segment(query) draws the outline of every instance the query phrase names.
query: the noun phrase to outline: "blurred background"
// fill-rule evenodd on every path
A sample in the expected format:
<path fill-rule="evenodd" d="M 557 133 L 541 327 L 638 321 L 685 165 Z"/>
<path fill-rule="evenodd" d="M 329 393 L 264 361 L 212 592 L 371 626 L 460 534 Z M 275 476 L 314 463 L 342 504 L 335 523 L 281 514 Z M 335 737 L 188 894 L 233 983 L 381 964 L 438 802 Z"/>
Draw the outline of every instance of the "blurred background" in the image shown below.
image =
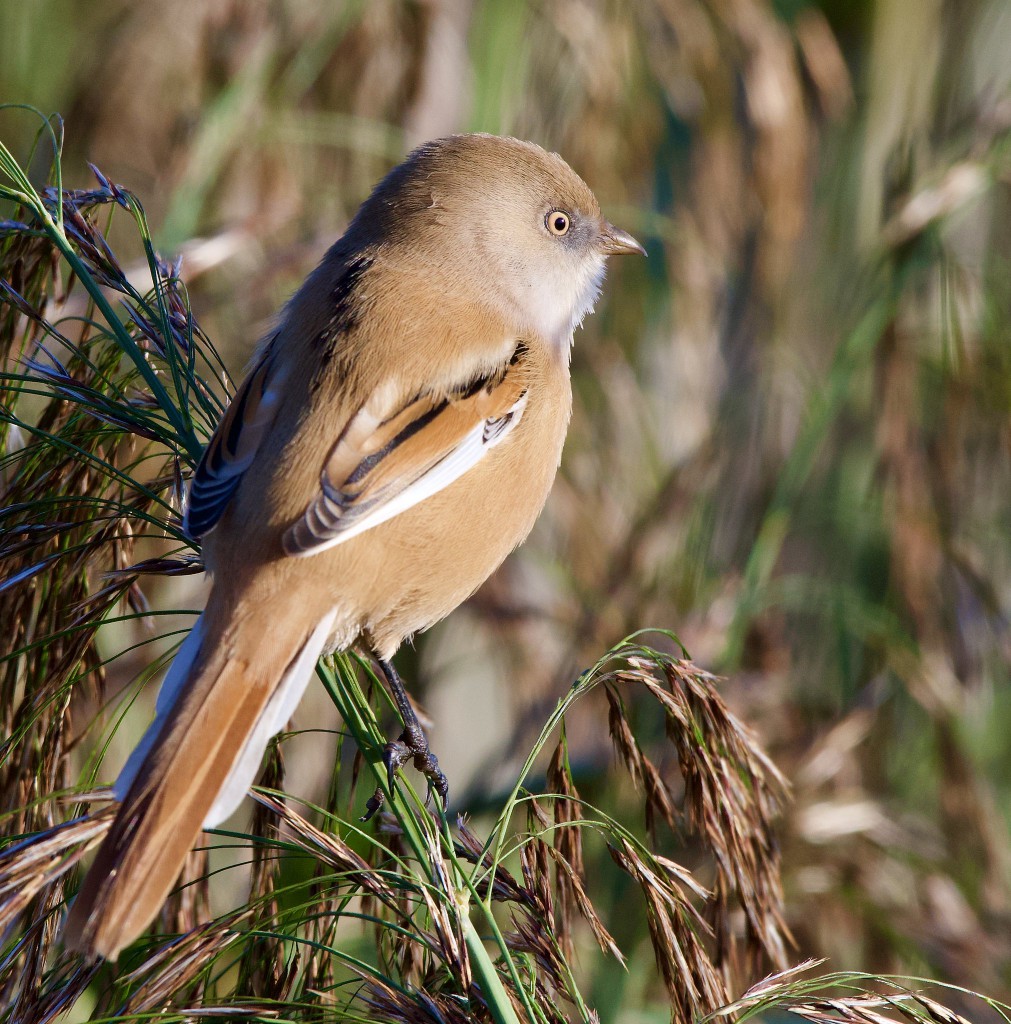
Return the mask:
<path fill-rule="evenodd" d="M 87 160 L 141 197 L 162 255 L 181 255 L 196 317 L 237 375 L 274 314 L 339 233 L 376 180 L 419 141 L 464 129 L 517 135 L 560 152 L 594 188 L 608 216 L 646 243 L 650 259 L 614 261 L 598 311 L 577 335 L 573 356 L 575 412 L 557 485 L 532 538 L 467 605 L 400 655 L 399 666 L 434 721 L 431 735 L 460 807 L 475 811 L 511 780 L 534 731 L 574 677 L 621 637 L 644 626 L 673 629 L 699 665 L 726 675 L 725 696 L 794 785 L 781 830 L 789 918 L 801 956 L 829 956 L 832 967 L 932 975 L 1006 998 L 1011 994 L 1011 691 L 1008 686 L 1011 597 L 1011 152 L 1011 6 L 1002 0 L 348 0 L 344 2 L 204 0 L 0 0 L 0 100 L 29 103 L 65 118 L 65 185 L 88 187 Z M 602 965 L 591 995 L 603 1018 L 652 984 L 645 934 L 618 913 L 609 925 L 643 971 Z M 584 795 L 619 808 L 627 794 L 607 791 L 610 749 L 601 714 L 589 707 L 568 729 Z M 289 790 L 310 797 L 328 784 L 334 739 L 320 731 L 286 743 Z M 198 607 L 199 579 L 155 581 L 147 595 L 158 608 Z M 37 124 L 0 110 L 0 138 L 27 160 Z M 339 727 L 321 690 L 301 707 L 294 726 Z M 109 684 L 122 688 L 151 662 L 150 645 L 115 661 Z M 107 631 L 108 654 L 144 639 L 136 620 Z M 130 744 L 119 732 L 102 775 L 110 781 Z M 668 835 L 664 852 L 691 865 L 693 851 Z"/>

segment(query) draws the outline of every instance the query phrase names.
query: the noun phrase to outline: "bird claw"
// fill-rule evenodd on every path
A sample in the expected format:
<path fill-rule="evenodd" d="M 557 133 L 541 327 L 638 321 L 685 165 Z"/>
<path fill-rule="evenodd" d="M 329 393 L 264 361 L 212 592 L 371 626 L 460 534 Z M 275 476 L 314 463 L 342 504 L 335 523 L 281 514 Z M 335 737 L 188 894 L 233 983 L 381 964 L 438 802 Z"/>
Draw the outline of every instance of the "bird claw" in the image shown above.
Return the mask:
<path fill-rule="evenodd" d="M 393 792 L 396 776 L 406 762 L 413 759 L 414 766 L 427 779 L 426 807 L 430 806 L 433 792 L 439 795 L 442 810 L 446 808 L 448 797 L 448 781 L 439 766 L 437 757 L 431 752 L 427 739 L 421 731 L 406 729 L 399 739 L 387 743 L 384 748 L 383 759 L 387 772 L 388 789 Z M 362 822 L 370 820 L 385 802 L 385 794 L 381 786 L 377 788 L 367 803 L 365 814 L 361 817 Z"/>
<path fill-rule="evenodd" d="M 405 733 L 397 740 L 387 743 L 384 749 L 383 759 L 387 772 L 388 789 L 393 792 L 396 775 L 407 761 L 411 758 L 413 752 L 404 738 Z"/>
<path fill-rule="evenodd" d="M 373 794 L 367 802 L 365 813 L 358 819 L 362 822 L 367 822 L 375 815 L 382 806 L 385 801 L 385 794 L 382 787 L 377 787 Z"/>
<path fill-rule="evenodd" d="M 426 807 L 430 806 L 433 792 L 438 793 L 440 804 L 439 810 L 444 812 L 448 801 L 448 782 L 445 775 L 440 768 L 437 757 L 429 750 L 426 742 L 425 751 L 414 753 L 414 764 L 416 769 L 424 775 L 427 781 L 426 802 Z"/>

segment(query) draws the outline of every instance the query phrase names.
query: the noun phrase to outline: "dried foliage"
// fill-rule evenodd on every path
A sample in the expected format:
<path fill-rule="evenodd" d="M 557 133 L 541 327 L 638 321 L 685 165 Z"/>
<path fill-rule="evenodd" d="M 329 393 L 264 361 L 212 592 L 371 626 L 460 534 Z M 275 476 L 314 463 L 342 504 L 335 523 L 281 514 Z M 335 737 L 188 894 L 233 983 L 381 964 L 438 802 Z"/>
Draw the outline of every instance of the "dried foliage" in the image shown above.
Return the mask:
<path fill-rule="evenodd" d="M 940 986 L 919 979 L 879 977 L 855 973 L 832 974 L 816 979 L 805 979 L 800 976 L 819 965 L 818 961 L 808 961 L 766 978 L 751 988 L 739 999 L 709 1017 L 707 1021 L 726 1019 L 743 1021 L 774 1008 L 815 1024 L 972 1024 L 981 1018 L 967 1018 L 940 1003 L 925 992 L 923 988 Z M 1011 1008 L 991 999 L 977 997 L 976 1013 L 982 1008 L 983 1020 L 1007 1021 Z M 955 986 L 944 986 L 952 994 L 959 994 Z"/>
<path fill-rule="evenodd" d="M 177 277 L 151 255 L 154 291 L 143 295 L 127 280 L 93 216 L 109 205 L 125 206 L 143 225 L 143 213 L 131 197 L 98 174 L 99 188 L 81 191 L 20 192 L 25 201 L 0 236 L 5 331 L 0 338 L 0 428 L 4 445 L 0 551 L 0 618 L 9 630 L 0 668 L 6 738 L 0 756 L 0 791 L 7 834 L 23 842 L 5 852 L 5 876 L 23 901 L 35 893 L 6 934 L 5 975 L 13 1019 L 42 1018 L 72 998 L 66 982 L 59 998 L 42 976 L 56 938 L 66 872 L 109 823 L 104 812 L 63 824 L 60 795 L 77 782 L 68 753 L 83 734 L 74 712 L 102 698 L 105 673 L 97 635 L 122 607 L 135 618 L 150 612 L 130 566 L 137 537 L 153 528 L 178 540 L 179 464 L 199 449 L 191 424 L 191 406 L 207 417 L 220 407 L 196 372 L 193 325 Z M 62 281 L 61 247 L 76 279 L 86 282 L 95 305 L 55 322 L 46 315 L 48 302 L 67 302 L 70 287 Z M 111 312 L 107 291 L 124 298 L 131 315 L 122 324 Z M 16 184 L 27 185 L 5 151 L 4 175 Z M 83 991 L 91 972 L 72 974 Z M 18 878 L 35 865 L 41 870 L 32 879 Z M 97 327 L 98 310 L 105 315 L 107 328 Z"/>

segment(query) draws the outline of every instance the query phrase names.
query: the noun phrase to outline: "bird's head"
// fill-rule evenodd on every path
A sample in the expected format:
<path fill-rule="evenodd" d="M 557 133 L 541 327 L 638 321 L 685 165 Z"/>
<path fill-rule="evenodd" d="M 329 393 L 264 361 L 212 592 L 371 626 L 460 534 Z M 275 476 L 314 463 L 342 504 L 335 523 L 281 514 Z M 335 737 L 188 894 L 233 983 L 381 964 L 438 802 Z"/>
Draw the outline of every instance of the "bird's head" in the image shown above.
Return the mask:
<path fill-rule="evenodd" d="M 472 299 L 504 308 L 505 313 L 567 350 L 574 329 L 592 309 L 600 290 L 607 256 L 634 253 L 645 255 L 645 250 L 631 235 L 606 221 L 591 190 L 561 157 L 526 141 L 481 134 L 452 136 L 422 145 L 382 181 L 360 212 L 356 223 L 413 248 L 425 258 L 434 275 L 452 277 L 455 287 L 467 289 Z"/>

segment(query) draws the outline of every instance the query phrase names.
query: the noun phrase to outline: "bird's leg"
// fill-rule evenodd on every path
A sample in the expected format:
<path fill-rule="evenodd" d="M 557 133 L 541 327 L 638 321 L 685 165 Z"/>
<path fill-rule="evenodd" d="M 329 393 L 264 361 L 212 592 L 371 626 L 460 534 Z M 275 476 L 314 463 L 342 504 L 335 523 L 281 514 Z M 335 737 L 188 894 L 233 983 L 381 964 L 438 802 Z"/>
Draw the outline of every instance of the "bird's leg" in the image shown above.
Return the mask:
<path fill-rule="evenodd" d="M 435 756 L 431 751 L 426 737 L 397 671 L 389 661 L 377 657 L 377 661 L 385 676 L 397 707 L 404 722 L 404 729 L 399 738 L 386 744 L 383 759 L 387 769 L 389 787 L 392 792 L 396 774 L 403 765 L 412 758 L 416 769 L 424 775 L 428 781 L 429 796 L 433 788 L 439 795 L 443 810 L 447 804 L 448 784 Z M 385 801 L 382 787 L 378 787 L 368 802 L 363 820 L 369 820 Z"/>

